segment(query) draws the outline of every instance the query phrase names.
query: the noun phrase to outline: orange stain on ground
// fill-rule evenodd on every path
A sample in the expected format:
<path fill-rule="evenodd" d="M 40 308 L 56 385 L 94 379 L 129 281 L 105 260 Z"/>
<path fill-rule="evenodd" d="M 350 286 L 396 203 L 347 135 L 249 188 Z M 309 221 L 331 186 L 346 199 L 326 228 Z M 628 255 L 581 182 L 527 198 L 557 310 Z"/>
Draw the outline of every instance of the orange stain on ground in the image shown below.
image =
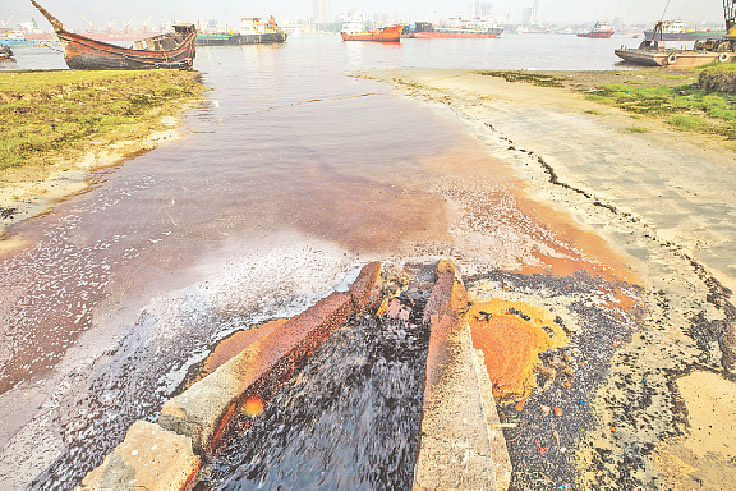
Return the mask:
<path fill-rule="evenodd" d="M 534 384 L 534 367 L 540 362 L 539 354 L 549 350 L 563 347 L 568 344 L 567 335 L 549 311 L 536 307 L 524 302 L 511 302 L 499 299 L 473 301 L 467 315 L 474 347 L 483 351 L 487 370 L 493 386 L 494 397 L 499 401 L 525 400 L 530 394 Z"/>
<path fill-rule="evenodd" d="M 243 407 L 243 411 L 247 416 L 251 417 L 255 417 L 259 415 L 263 412 L 264 406 L 263 400 L 259 397 L 255 396 L 256 397 L 249 397 Z"/>

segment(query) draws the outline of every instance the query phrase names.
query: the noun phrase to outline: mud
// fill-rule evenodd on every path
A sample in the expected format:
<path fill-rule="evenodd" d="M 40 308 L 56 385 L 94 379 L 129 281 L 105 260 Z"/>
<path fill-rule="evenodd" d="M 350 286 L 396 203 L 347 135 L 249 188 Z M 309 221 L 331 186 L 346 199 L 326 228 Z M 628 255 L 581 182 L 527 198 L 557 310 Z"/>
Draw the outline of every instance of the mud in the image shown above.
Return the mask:
<path fill-rule="evenodd" d="M 688 417 L 675 381 L 692 369 L 706 369 L 732 378 L 734 320 L 729 286 L 734 284 L 734 257 L 729 245 L 733 240 L 730 207 L 727 188 L 733 185 L 732 156 L 697 137 L 691 139 L 666 131 L 640 135 L 622 135 L 619 129 L 631 124 L 628 114 L 598 106 L 563 88 L 545 88 L 484 78 L 466 71 L 410 70 L 367 74 L 396 84 L 404 92 L 428 103 L 437 113 L 460 120 L 477 139 L 487 145 L 492 155 L 508 163 L 526 184 L 525 191 L 535 200 L 567 213 L 581 228 L 595 230 L 634 270 L 618 269 L 598 284 L 608 297 L 590 305 L 590 298 L 574 309 L 591 320 L 591 342 L 582 352 L 604 364 L 596 368 L 607 375 L 593 374 L 582 403 L 584 419 L 555 428 L 557 436 L 551 439 L 565 441 L 561 432 L 577 435 L 571 456 L 569 439 L 559 470 L 538 463 L 551 451 L 543 441 L 525 437 L 521 448 L 510 442 L 515 469 L 515 487 L 556 485 L 660 487 L 662 467 L 651 456 L 665 439 L 685 434 Z M 641 289 L 633 290 L 618 278 L 640 278 Z M 632 303 L 640 305 L 639 319 L 631 326 Z M 542 412 L 533 395 L 522 408 L 522 414 L 531 406 Z M 620 327 L 597 331 L 597 326 L 616 321 Z M 560 407 L 563 420 L 567 411 L 580 408 L 549 405 L 546 400 L 544 406 Z M 537 453 L 527 462 L 518 451 Z M 540 285 L 555 278 L 538 276 Z M 585 111 L 601 109 L 594 117 Z M 710 176 L 722 176 L 716 184 Z"/>

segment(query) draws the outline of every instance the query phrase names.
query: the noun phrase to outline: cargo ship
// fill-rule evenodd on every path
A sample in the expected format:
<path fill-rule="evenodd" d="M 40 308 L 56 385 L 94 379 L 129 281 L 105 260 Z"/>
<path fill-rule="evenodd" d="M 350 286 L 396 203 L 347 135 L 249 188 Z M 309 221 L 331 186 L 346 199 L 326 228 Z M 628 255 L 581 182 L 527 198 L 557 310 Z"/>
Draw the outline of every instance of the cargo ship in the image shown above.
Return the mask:
<path fill-rule="evenodd" d="M 368 31 L 353 31 L 350 26 L 343 26 L 341 37 L 343 41 L 357 41 L 380 42 L 395 43 L 401 41 L 403 26 L 400 25 Z"/>
<path fill-rule="evenodd" d="M 435 27 L 432 23 L 422 22 L 416 24 L 413 37 L 423 39 L 463 38 L 497 38 L 501 36 L 503 32 L 503 28 L 493 25 L 470 26 L 464 27 Z"/>
<path fill-rule="evenodd" d="M 611 38 L 616 30 L 605 23 L 597 22 L 591 31 L 577 34 L 578 37 L 589 38 L 599 38 L 604 39 Z"/>
<path fill-rule="evenodd" d="M 195 54 L 194 42 L 196 31 L 193 24 L 174 25 L 172 33 L 136 41 L 133 48 L 126 48 L 96 40 L 65 30 L 64 25 L 35 1 L 30 1 L 51 24 L 63 48 L 65 61 L 70 69 L 147 69 L 170 68 L 191 68 Z"/>
<path fill-rule="evenodd" d="M 287 40 L 287 34 L 279 28 L 274 18 L 272 16 L 267 22 L 263 23 L 260 18 L 242 18 L 240 24 L 235 30 L 228 32 L 199 32 L 195 40 L 196 46 L 230 46 L 260 44 L 282 43 Z"/>
<path fill-rule="evenodd" d="M 726 30 L 712 30 L 708 29 L 704 30 L 688 29 L 682 20 L 669 20 L 661 22 L 661 30 L 648 30 L 644 32 L 645 40 L 650 41 L 695 41 L 713 38 L 723 38 L 726 34 Z"/>

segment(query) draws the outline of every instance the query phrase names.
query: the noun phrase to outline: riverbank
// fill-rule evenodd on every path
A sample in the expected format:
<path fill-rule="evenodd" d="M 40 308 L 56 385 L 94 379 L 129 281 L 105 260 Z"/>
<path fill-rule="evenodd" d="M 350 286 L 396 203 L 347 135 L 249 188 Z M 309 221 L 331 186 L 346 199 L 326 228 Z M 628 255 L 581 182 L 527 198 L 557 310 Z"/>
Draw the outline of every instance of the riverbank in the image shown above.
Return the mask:
<path fill-rule="evenodd" d="M 90 171 L 117 163 L 129 156 L 156 148 L 161 143 L 179 138 L 179 119 L 184 110 L 200 99 L 205 89 L 194 72 L 178 71 L 53 71 L 35 72 L 0 73 L 0 113 L 6 123 L 0 130 L 0 238 L 8 226 L 42 213 L 55 202 L 87 188 L 87 177 Z M 0 253 L 12 247 L 12 243 L 0 242 Z"/>
<path fill-rule="evenodd" d="M 715 453 L 713 447 L 684 442 L 704 413 L 716 409 L 699 404 L 692 390 L 681 390 L 683 375 L 706 373 L 686 380 L 708 380 L 708 393 L 731 394 L 735 383 L 736 315 L 729 290 L 736 286 L 736 256 L 731 247 L 736 240 L 736 208 L 731 198 L 736 181 L 736 164 L 728 136 L 718 133 L 694 131 L 666 122 L 678 114 L 649 111 L 643 115 L 600 97 L 601 87 L 637 83 L 665 93 L 697 79 L 697 74 L 672 74 L 654 71 L 521 73 L 453 70 L 409 69 L 364 72 L 360 76 L 392 83 L 400 91 L 426 104 L 439 114 L 461 121 L 471 135 L 486 145 L 492 155 L 510 165 L 531 198 L 570 216 L 585 230 L 591 230 L 632 265 L 640 286 L 641 312 L 620 325 L 619 332 L 599 328 L 610 313 L 595 321 L 595 300 L 573 290 L 570 301 L 584 328 L 571 331 L 571 355 L 578 360 L 574 373 L 591 370 L 590 377 L 602 377 L 591 403 L 593 416 L 570 420 L 540 420 L 536 414 L 562 398 L 571 399 L 581 384 L 540 390 L 524 405 L 500 410 L 504 419 L 518 427 L 505 431 L 514 468 L 513 487 L 569 484 L 571 479 L 583 487 L 630 486 L 657 487 L 670 482 L 718 487 L 733 471 L 734 446 L 725 440 Z M 568 443 L 561 451 L 574 449 L 574 457 L 551 451 L 537 430 L 539 424 Z M 543 367 L 536 376 L 543 381 L 549 368 Z M 610 367 L 596 365 L 611 355 Z M 570 472 L 560 472 L 568 462 L 575 462 Z M 723 472 L 713 473 L 707 470 L 717 464 Z M 562 404 L 563 415 L 574 409 Z"/>

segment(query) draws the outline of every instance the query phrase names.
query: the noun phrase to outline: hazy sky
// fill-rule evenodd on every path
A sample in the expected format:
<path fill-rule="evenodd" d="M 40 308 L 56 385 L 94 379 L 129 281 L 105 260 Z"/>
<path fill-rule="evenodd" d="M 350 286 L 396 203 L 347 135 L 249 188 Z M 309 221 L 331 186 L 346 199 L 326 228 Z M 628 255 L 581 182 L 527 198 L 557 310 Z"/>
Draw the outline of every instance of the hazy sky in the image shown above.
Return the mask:
<path fill-rule="evenodd" d="M 103 24 L 107 19 L 118 18 L 117 25 L 135 16 L 134 24 L 139 24 L 143 18 L 154 15 L 152 23 L 160 22 L 163 18 L 185 20 L 193 20 L 199 18 L 217 18 L 222 21 L 230 21 L 239 17 L 272 13 L 278 16 L 288 15 L 310 17 L 312 12 L 312 0 L 106 0 L 37 0 L 59 18 L 71 26 L 85 25 L 77 12 L 81 12 L 96 23 Z M 543 0 L 542 20 L 548 22 L 589 22 L 623 17 L 629 23 L 651 23 L 661 15 L 667 0 Z M 404 18 L 428 18 L 435 12 L 442 16 L 470 13 L 471 0 L 331 0 L 332 15 L 357 7 L 372 13 L 382 9 L 391 14 L 395 13 Z M 708 21 L 713 22 L 723 21 L 722 0 L 672 0 L 667 17 L 680 17 L 692 22 Z M 0 19 L 6 19 L 12 12 L 16 13 L 13 22 L 26 19 L 31 15 L 42 20 L 28 0 L 0 0 Z M 500 11 L 510 8 L 530 7 L 533 0 L 486 0 Z"/>

